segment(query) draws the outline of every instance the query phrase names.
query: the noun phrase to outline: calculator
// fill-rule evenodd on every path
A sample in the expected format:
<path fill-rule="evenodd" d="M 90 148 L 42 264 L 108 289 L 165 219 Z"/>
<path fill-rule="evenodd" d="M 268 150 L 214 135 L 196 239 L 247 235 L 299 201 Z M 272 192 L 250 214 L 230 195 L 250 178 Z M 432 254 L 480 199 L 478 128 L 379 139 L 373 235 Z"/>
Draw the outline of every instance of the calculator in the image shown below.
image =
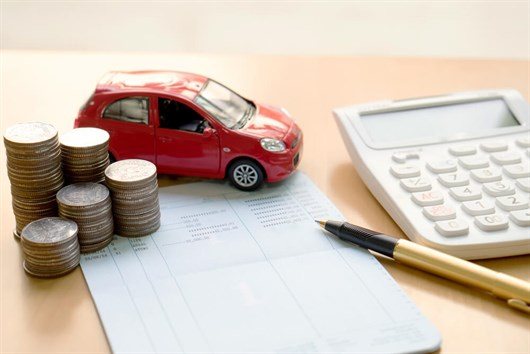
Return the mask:
<path fill-rule="evenodd" d="M 530 253 L 530 110 L 528 102 L 514 89 L 500 89 L 455 93 L 440 96 L 370 103 L 335 109 L 333 113 L 348 151 L 359 174 L 372 193 L 411 240 L 465 259 L 481 259 L 525 254 Z"/>

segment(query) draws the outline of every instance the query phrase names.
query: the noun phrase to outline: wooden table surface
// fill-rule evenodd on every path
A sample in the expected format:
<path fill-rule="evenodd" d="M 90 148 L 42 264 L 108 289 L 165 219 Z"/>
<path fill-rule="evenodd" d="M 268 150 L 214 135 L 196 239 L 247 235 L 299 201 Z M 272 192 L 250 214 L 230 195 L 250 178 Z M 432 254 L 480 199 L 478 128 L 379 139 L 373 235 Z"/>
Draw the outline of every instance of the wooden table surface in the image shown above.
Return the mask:
<path fill-rule="evenodd" d="M 520 91 L 526 99 L 530 99 L 530 61 L 510 61 L 364 57 L 306 57 L 95 53 L 67 52 L 2 51 L 1 55 L 0 128 L 3 134 L 7 126 L 17 122 L 37 120 L 52 123 L 61 133 L 71 129 L 78 109 L 90 95 L 100 77 L 110 69 L 169 69 L 196 72 L 215 78 L 244 95 L 257 101 L 280 105 L 288 109 L 305 132 L 305 151 L 300 167 L 329 197 L 350 221 L 393 235 L 404 235 L 363 184 L 349 158 L 331 114 L 332 108 L 352 104 L 390 98 L 396 99 L 475 89 L 512 87 Z M 26 276 L 21 266 L 22 258 L 19 244 L 13 238 L 14 217 L 11 211 L 9 186 L 5 166 L 5 150 L 3 144 L 0 151 L 1 199 L 1 348 L 2 352 L 101 353 L 110 351 L 104 332 L 80 268 L 62 278 L 54 280 L 37 280 Z M 440 331 L 443 337 L 442 352 L 447 353 L 530 353 L 530 317 L 511 309 L 501 301 L 449 281 L 382 259 L 382 263 L 409 296 Z M 485 266 L 530 281 L 530 255 L 476 262 Z M 161 185 L 181 182 L 179 178 L 162 178 Z"/>

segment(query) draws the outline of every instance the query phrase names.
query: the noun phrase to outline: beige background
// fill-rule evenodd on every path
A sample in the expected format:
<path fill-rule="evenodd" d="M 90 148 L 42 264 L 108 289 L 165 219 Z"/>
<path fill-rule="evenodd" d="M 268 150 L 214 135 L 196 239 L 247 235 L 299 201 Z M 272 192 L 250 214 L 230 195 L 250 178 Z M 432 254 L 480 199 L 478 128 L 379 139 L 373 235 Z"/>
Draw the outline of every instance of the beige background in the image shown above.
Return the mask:
<path fill-rule="evenodd" d="M 0 131 L 15 122 L 37 120 L 53 123 L 61 133 L 71 129 L 78 108 L 92 92 L 99 77 L 109 69 L 167 68 L 192 71 L 213 77 L 252 99 L 286 107 L 305 132 L 305 151 L 300 167 L 330 198 L 351 222 L 394 235 L 403 236 L 400 230 L 364 186 L 351 163 L 331 115 L 331 109 L 338 106 L 388 98 L 403 98 L 474 89 L 512 87 L 520 91 L 526 99 L 530 98 L 530 61 L 451 60 L 447 59 L 304 57 L 139 54 L 3 51 L 0 58 Z M 2 352 L 38 352 L 57 353 L 110 351 L 80 269 L 58 280 L 36 280 L 25 275 L 22 269 L 20 247 L 11 234 L 14 224 L 10 203 L 9 188 L 5 170 L 5 152 L 3 144 L 0 149 L 1 203 L 0 273 L 1 299 L 0 348 Z M 509 308 L 501 301 L 463 286 L 381 259 L 382 263 L 405 291 L 443 335 L 443 353 L 530 353 L 530 317 Z M 530 281 L 530 255 L 477 262 L 483 265 Z M 165 185 L 182 181 L 177 178 L 163 177 L 160 184 Z"/>
<path fill-rule="evenodd" d="M 493 58 L 530 58 L 530 0 L 447 0 L 323 1 L 135 1 L 114 0 L 108 1 L 18 1 L 0 0 L 1 45 L 5 49 L 41 49 L 95 51 L 165 51 L 191 53 L 242 53 L 311 55 L 388 55 Z"/>

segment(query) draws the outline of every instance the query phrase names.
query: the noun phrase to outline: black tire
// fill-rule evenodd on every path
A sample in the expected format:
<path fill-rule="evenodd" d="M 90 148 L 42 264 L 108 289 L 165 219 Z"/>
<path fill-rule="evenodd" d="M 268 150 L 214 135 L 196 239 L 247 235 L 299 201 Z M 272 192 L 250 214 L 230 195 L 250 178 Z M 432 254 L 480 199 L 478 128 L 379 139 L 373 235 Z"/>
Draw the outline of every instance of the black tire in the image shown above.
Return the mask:
<path fill-rule="evenodd" d="M 231 164 L 228 171 L 228 178 L 233 185 L 238 189 L 245 191 L 253 191 L 261 187 L 264 181 L 264 174 L 260 166 L 255 162 L 249 159 L 241 159 Z"/>

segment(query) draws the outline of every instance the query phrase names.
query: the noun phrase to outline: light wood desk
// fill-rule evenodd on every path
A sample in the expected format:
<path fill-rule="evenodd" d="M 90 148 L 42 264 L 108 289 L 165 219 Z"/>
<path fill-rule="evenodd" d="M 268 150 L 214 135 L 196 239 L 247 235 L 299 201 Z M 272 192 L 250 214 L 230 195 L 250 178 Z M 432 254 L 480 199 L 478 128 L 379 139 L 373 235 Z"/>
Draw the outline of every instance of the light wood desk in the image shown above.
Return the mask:
<path fill-rule="evenodd" d="M 61 133 L 71 129 L 79 106 L 88 98 L 102 74 L 111 69 L 170 69 L 196 72 L 215 78 L 244 95 L 258 101 L 285 106 L 291 113 L 305 132 L 305 151 L 300 168 L 326 193 L 350 221 L 392 235 L 404 236 L 402 232 L 364 186 L 349 158 L 331 114 L 334 107 L 380 99 L 424 96 L 462 90 L 513 87 L 530 100 L 530 63 L 525 61 L 495 61 L 395 58 L 355 58 L 189 55 L 118 54 L 14 51 L 1 53 L 0 93 L 1 131 L 15 122 L 37 120 L 53 123 Z M 2 352 L 36 352 L 61 353 L 110 351 L 103 330 L 80 269 L 62 278 L 54 280 L 36 280 L 25 275 L 21 265 L 22 258 L 19 245 L 12 237 L 14 218 L 11 211 L 9 185 L 5 170 L 5 151 L 2 143 L 1 154 L 1 348 Z M 384 260 L 383 264 L 404 290 L 441 332 L 443 338 L 442 353 L 530 352 L 530 317 L 511 309 L 501 301 L 449 281 Z M 477 262 L 483 265 L 530 281 L 530 255 Z M 161 178 L 161 185 L 180 182 L 175 178 Z"/>

